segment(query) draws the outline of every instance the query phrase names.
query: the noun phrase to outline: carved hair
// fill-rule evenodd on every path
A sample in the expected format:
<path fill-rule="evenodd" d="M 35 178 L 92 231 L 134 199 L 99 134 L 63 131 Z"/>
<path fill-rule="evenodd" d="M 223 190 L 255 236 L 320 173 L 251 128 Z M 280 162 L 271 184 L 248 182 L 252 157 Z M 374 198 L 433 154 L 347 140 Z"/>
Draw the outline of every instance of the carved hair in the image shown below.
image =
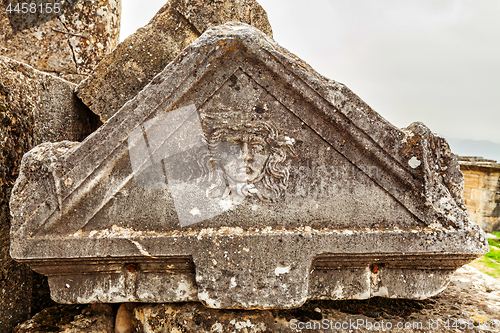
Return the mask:
<path fill-rule="evenodd" d="M 212 197 L 224 197 L 230 194 L 227 185 L 227 176 L 223 170 L 221 165 L 219 147 L 221 142 L 230 142 L 231 139 L 245 134 L 263 139 L 269 152 L 269 156 L 264 165 L 262 172 L 257 178 L 250 182 L 250 184 L 256 184 L 262 181 L 262 189 L 255 187 L 246 185 L 241 189 L 243 193 L 237 193 L 243 196 L 255 196 L 264 201 L 274 202 L 283 195 L 289 183 L 289 167 L 286 162 L 289 157 L 297 157 L 293 147 L 293 139 L 279 135 L 278 131 L 275 125 L 269 122 L 255 122 L 246 124 L 230 125 L 214 130 L 208 142 L 205 139 L 211 153 L 206 152 L 198 158 L 198 164 L 203 173 L 202 181 L 207 182 L 211 184 L 207 192 L 207 196 Z M 253 187 L 257 190 L 248 190 Z"/>

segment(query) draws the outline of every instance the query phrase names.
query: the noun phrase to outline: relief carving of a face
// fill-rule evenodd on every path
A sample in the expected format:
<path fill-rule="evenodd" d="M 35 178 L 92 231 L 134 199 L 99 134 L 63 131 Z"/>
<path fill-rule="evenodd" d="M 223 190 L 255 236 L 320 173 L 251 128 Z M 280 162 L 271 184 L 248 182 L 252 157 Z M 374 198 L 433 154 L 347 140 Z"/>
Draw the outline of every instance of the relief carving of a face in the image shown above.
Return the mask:
<path fill-rule="evenodd" d="M 242 199 L 247 196 L 253 196 L 265 201 L 275 201 L 283 195 L 289 180 L 289 158 L 296 156 L 293 148 L 294 140 L 288 137 L 280 135 L 275 125 L 270 122 L 259 121 L 235 126 L 227 126 L 215 129 L 212 134 L 208 143 L 211 153 L 209 159 L 205 158 L 204 167 L 206 174 L 205 179 L 212 183 L 206 194 L 211 197 L 223 197 L 231 194 Z"/>
<path fill-rule="evenodd" d="M 263 173 L 266 162 L 270 154 L 267 148 L 267 144 L 263 138 L 253 135 L 246 134 L 230 137 L 227 142 L 220 143 L 220 164 L 223 170 L 229 179 L 235 182 L 252 182 L 261 177 Z"/>

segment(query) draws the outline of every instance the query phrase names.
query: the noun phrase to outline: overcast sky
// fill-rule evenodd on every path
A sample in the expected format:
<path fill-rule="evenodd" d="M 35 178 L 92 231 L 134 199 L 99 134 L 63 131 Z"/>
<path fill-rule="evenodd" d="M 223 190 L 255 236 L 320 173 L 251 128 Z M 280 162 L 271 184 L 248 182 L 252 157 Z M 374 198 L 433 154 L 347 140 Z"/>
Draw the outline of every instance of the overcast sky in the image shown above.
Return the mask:
<path fill-rule="evenodd" d="M 499 144 L 483 156 L 500 160 L 500 1 L 495 0 L 275 0 L 258 0 L 267 13 L 277 42 L 307 62 L 321 74 L 345 84 L 380 114 L 398 127 L 405 127 L 414 121 L 422 121 L 432 130 L 453 142 L 452 147 L 458 154 L 472 154 L 459 146 L 457 139 L 487 140 Z M 122 27 L 122 40 L 150 20 L 167 0 L 123 0 Z"/>

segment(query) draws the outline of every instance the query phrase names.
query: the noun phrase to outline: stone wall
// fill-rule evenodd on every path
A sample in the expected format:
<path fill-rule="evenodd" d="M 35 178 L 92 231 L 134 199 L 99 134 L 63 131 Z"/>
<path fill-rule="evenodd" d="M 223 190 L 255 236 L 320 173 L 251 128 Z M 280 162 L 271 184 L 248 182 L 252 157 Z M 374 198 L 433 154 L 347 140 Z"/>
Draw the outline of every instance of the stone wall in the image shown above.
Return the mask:
<path fill-rule="evenodd" d="M 471 219 L 477 223 L 482 229 L 488 232 L 500 230 L 500 164 L 492 160 L 487 160 L 480 157 L 460 157 L 459 165 L 464 176 L 465 183 L 463 196 Z"/>

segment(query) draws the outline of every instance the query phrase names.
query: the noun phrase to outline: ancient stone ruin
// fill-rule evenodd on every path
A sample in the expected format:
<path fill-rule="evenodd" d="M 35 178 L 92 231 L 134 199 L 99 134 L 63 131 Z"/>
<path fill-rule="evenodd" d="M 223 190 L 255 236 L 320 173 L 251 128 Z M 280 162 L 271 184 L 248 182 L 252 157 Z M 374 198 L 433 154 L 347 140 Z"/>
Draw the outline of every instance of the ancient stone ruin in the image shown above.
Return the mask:
<path fill-rule="evenodd" d="M 463 180 L 457 161 L 445 141 L 418 122 L 401 131 L 382 118 L 343 84 L 326 79 L 259 30 L 243 23 L 234 22 L 210 28 L 171 62 L 147 86 L 83 142 L 42 143 L 25 155 L 10 203 L 12 217 L 11 256 L 48 276 L 52 298 L 60 303 L 166 302 L 199 301 L 212 308 L 289 308 L 301 306 L 307 299 L 365 299 L 375 296 L 422 299 L 444 290 L 454 270 L 487 251 L 484 233 L 469 218 L 461 195 Z"/>
<path fill-rule="evenodd" d="M 419 122 L 400 130 L 386 121 L 343 84 L 325 78 L 273 40 L 266 12 L 253 0 L 229 0 L 209 2 L 170 0 L 147 25 L 118 45 L 121 1 L 61 1 L 61 10 L 50 15 L 31 15 L 28 21 L 6 11 L 7 2 L 0 2 L 0 238 L 1 281 L 0 327 L 7 331 L 49 305 L 47 280 L 26 266 L 48 277 L 52 300 L 69 305 L 48 308 L 15 329 L 16 333 L 39 332 L 44 330 L 121 332 L 186 329 L 194 331 L 251 330 L 256 332 L 289 331 L 293 311 L 307 301 L 387 298 L 424 299 L 443 291 L 456 269 L 487 251 L 485 235 L 469 218 L 462 196 L 463 179 L 457 160 L 444 140 Z M 299 309 L 313 319 L 319 312 L 336 319 L 326 304 Z M 489 314 L 498 312 L 494 294 L 487 294 Z M 450 290 L 448 298 L 460 298 Z M 106 303 L 124 303 L 119 308 Z"/>
<path fill-rule="evenodd" d="M 36 13 L 22 13 L 21 3 L 16 12 L 16 2 L 0 2 L 0 215 L 0 235 L 2 242 L 0 249 L 1 272 L 0 283 L 2 294 L 0 301 L 0 327 L 8 331 L 18 323 L 27 319 L 51 303 L 46 278 L 31 271 L 27 265 L 14 262 L 9 255 L 9 231 L 11 223 L 8 204 L 11 190 L 18 175 L 22 156 L 36 145 L 45 142 L 57 142 L 62 140 L 81 141 L 100 125 L 100 120 L 74 95 L 75 85 L 64 80 L 79 82 L 90 74 L 106 53 L 110 52 L 118 42 L 121 1 L 63 1 L 58 5 L 36 0 L 27 5 L 32 7 L 36 4 Z M 191 24 L 201 29 L 232 19 L 255 24 L 264 31 L 271 33 L 266 14 L 255 1 L 233 2 L 215 2 L 210 6 L 188 1 L 176 5 L 177 11 L 170 9 L 170 15 L 157 15 L 154 20 L 160 17 L 154 34 L 163 36 L 161 28 L 174 23 L 168 20 L 173 17 L 190 24 L 182 26 L 189 30 Z M 151 78 L 158 72 L 188 44 L 179 37 L 176 42 L 182 45 L 166 53 L 158 52 L 155 62 L 145 70 Z M 141 88 L 141 81 L 135 80 L 129 88 L 137 93 Z M 207 10 L 218 14 L 197 16 Z M 143 57 L 144 45 L 140 45 L 142 49 L 135 53 Z M 183 34 L 177 25 L 174 29 L 179 36 Z M 128 99 L 136 95 L 129 92 Z M 140 30 L 148 32 L 148 26 Z M 55 75 L 66 80 L 56 79 Z M 181 5 L 187 6 L 181 11 Z M 113 55 L 119 57 L 119 51 Z M 105 81 L 111 83 L 108 77 Z"/>
<path fill-rule="evenodd" d="M 29 267 L 13 261 L 9 255 L 10 214 L 8 205 L 12 188 L 18 175 L 23 155 L 37 145 L 47 142 L 57 142 L 62 140 L 81 141 L 97 127 L 98 120 L 74 94 L 76 85 L 52 75 L 38 71 L 23 63 L 0 56 L 0 236 L 2 240 L 0 247 L 0 264 L 2 271 L 0 282 L 3 293 L 0 303 L 0 327 L 9 327 L 29 318 L 31 311 L 39 311 L 49 298 L 47 282 L 40 276 L 34 275 Z"/>
<path fill-rule="evenodd" d="M 230 21 L 236 21 L 250 24 L 272 37 L 272 30 L 267 18 L 267 14 L 255 0 L 193 1 L 169 0 L 159 11 L 146 26 L 138 30 L 126 39 L 100 62 L 91 76 L 77 88 L 77 94 L 88 107 L 104 121 L 108 119 L 141 90 L 159 73 L 186 47 L 193 42 L 207 29 Z"/>
<path fill-rule="evenodd" d="M 36 0 L 27 2 L 13 1 L 0 1 L 0 240 L 0 288 L 2 292 L 0 300 L 0 326 L 2 332 L 9 332 L 18 322 L 26 320 L 49 304 L 47 281 L 44 277 L 33 273 L 27 265 L 15 262 L 9 255 L 9 242 L 10 218 L 8 203 L 11 191 L 18 174 L 22 156 L 35 146 L 44 142 L 57 142 L 63 140 L 82 140 L 98 126 L 99 120 L 74 94 L 76 84 L 88 76 L 99 61 L 118 44 L 121 1 L 46 1 Z"/>
<path fill-rule="evenodd" d="M 464 176 L 464 191 L 463 196 L 469 213 L 472 220 L 478 224 L 481 228 L 487 232 L 497 231 L 500 230 L 500 164 L 493 160 L 489 160 L 478 157 L 459 157 L 460 168 Z"/>

